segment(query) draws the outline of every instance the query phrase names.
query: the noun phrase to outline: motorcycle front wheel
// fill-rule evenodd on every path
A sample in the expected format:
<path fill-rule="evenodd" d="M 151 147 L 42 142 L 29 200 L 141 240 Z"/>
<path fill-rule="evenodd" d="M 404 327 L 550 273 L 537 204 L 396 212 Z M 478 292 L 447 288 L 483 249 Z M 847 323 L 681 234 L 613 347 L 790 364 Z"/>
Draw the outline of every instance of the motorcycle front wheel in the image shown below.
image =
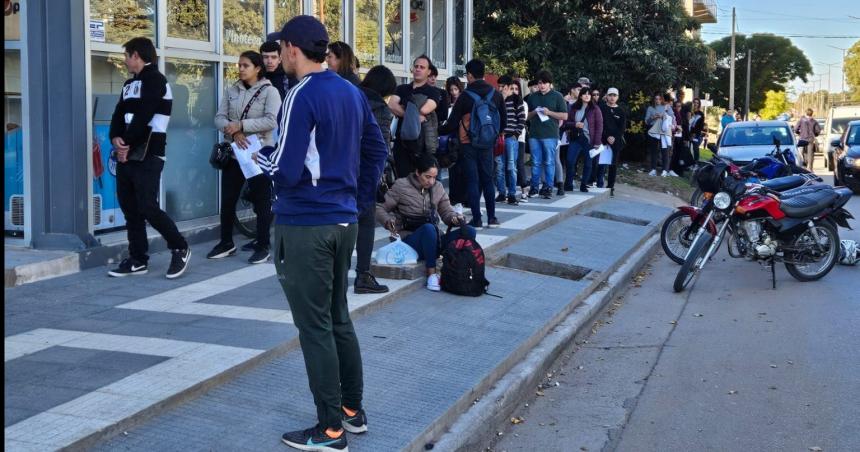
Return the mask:
<path fill-rule="evenodd" d="M 675 292 L 682 292 L 689 284 L 693 279 L 698 271 L 698 266 L 702 261 L 714 237 L 706 231 L 705 230 L 692 244 L 690 250 L 676 276 L 673 287 Z"/>
<path fill-rule="evenodd" d="M 790 244 L 786 256 L 785 268 L 796 279 L 803 282 L 818 280 L 830 272 L 838 259 L 840 251 L 840 240 L 836 228 L 830 223 L 825 221 L 817 223 L 796 237 Z M 812 230 L 817 234 L 818 240 Z"/>
<path fill-rule="evenodd" d="M 694 226 L 690 215 L 682 211 L 678 210 L 668 217 L 665 221 L 661 229 L 661 244 L 664 251 L 669 258 L 678 264 L 683 264 L 686 255 L 696 231 L 692 230 Z"/>

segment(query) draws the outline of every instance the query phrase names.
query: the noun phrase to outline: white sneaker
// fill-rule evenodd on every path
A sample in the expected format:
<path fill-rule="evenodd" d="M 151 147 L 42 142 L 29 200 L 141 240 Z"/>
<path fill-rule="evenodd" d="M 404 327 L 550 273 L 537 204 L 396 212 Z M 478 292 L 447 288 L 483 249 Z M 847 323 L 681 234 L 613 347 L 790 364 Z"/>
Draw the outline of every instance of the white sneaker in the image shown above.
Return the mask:
<path fill-rule="evenodd" d="M 433 291 L 437 291 L 437 292 L 441 290 L 440 283 L 439 275 L 435 273 L 428 276 L 427 281 L 427 289 Z"/>
<path fill-rule="evenodd" d="M 656 176 L 656 170 L 652 170 L 647 174 L 650 176 Z"/>
<path fill-rule="evenodd" d="M 668 177 L 668 172 L 664 170 L 663 172 L 662 170 L 661 176 L 664 177 Z"/>
<path fill-rule="evenodd" d="M 669 176 L 677 177 L 681 177 L 679 175 L 672 170 L 671 169 L 668 173 Z"/>

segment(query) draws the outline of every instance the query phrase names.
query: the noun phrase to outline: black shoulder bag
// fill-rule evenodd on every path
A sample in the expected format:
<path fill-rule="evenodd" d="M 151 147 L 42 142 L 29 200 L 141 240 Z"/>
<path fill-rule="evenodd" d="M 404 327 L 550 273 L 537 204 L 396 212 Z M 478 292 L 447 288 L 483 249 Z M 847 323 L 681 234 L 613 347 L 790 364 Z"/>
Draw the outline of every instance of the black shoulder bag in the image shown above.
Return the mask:
<path fill-rule="evenodd" d="M 224 141 L 214 145 L 210 154 L 209 163 L 216 169 L 223 170 L 229 162 L 232 157 L 233 151 L 231 143 Z M 248 103 L 239 119 L 241 121 L 246 118 L 247 115 L 252 104 L 266 87 L 267 86 L 263 86 L 254 94 Z"/>

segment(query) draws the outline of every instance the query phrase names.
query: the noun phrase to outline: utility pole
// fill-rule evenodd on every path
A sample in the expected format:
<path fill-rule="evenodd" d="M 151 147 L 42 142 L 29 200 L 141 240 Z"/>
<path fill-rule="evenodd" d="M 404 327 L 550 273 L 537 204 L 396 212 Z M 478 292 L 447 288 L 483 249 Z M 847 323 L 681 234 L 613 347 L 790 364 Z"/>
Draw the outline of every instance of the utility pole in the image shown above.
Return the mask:
<path fill-rule="evenodd" d="M 751 62 L 752 50 L 748 48 L 747 63 L 747 78 L 746 85 L 745 108 L 745 120 L 749 120 L 750 105 L 751 73 Z"/>
<path fill-rule="evenodd" d="M 735 34 L 736 22 L 735 9 L 733 6 L 732 13 L 732 22 L 731 45 L 730 72 L 729 106 L 729 110 L 734 110 L 735 76 L 735 61 L 736 57 L 735 40 Z"/>
<path fill-rule="evenodd" d="M 830 45 L 827 45 L 830 47 L 842 51 L 842 60 L 843 64 L 842 69 L 841 88 L 840 92 L 844 94 L 845 90 L 845 78 L 846 78 L 844 62 L 845 61 L 846 53 L 848 49 L 834 46 Z"/>

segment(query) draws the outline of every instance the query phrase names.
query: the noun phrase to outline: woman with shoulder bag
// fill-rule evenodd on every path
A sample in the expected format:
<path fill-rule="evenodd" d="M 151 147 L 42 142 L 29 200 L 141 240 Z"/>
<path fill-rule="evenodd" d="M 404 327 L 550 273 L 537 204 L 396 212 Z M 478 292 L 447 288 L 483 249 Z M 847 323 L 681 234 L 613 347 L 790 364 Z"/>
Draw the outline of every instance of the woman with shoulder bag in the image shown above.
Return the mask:
<path fill-rule="evenodd" d="M 427 288 L 432 291 L 440 291 L 439 277 L 436 272 L 436 262 L 440 252 L 450 242 L 464 233 L 467 238 L 474 239 L 476 235 L 475 229 L 467 224 L 465 218 L 454 210 L 442 184 L 436 180 L 438 173 L 438 164 L 432 155 L 424 154 L 417 160 L 415 172 L 397 180 L 392 188 L 385 194 L 385 202 L 377 205 L 376 214 L 377 220 L 393 233 L 399 234 L 404 242 L 417 251 L 420 259 L 424 259 L 427 276 Z M 440 218 L 446 225 L 463 227 L 466 231 L 453 230 L 443 235 L 438 228 Z"/>
<path fill-rule="evenodd" d="M 281 106 L 280 94 L 263 75 L 265 70 L 262 55 L 253 51 L 246 51 L 239 57 L 239 80 L 226 89 L 214 121 L 217 128 L 222 131 L 226 142 L 235 142 L 240 149 L 247 149 L 249 135 L 256 135 L 262 146 L 274 146 L 273 132 L 277 125 L 277 116 Z M 212 259 L 217 259 L 235 255 L 236 247 L 233 241 L 233 222 L 236 212 L 236 205 L 241 193 L 245 178 L 235 156 L 231 157 L 222 169 L 220 218 L 221 240 L 206 257 Z M 272 221 L 271 202 L 272 188 L 271 183 L 265 175 L 261 174 L 248 179 L 252 201 L 257 218 L 257 240 L 243 246 L 243 250 L 253 251 L 248 263 L 264 263 L 269 259 L 270 237 L 269 229 Z"/>
<path fill-rule="evenodd" d="M 385 98 L 393 94 L 397 84 L 396 79 L 391 70 L 381 64 L 369 70 L 359 87 L 367 99 L 372 112 L 380 128 L 386 146 L 390 146 L 390 127 L 393 117 Z M 389 291 L 388 287 L 379 283 L 370 271 L 371 256 L 375 239 L 375 211 L 372 207 L 359 213 L 358 222 L 358 232 L 356 244 L 357 261 L 356 266 L 356 277 L 354 281 L 354 293 L 358 294 L 377 293 L 385 293 Z M 377 201 L 384 201 L 384 194 L 394 184 L 393 161 L 390 152 L 383 173 L 383 178 L 377 191 Z M 378 199 L 382 192 L 383 199 Z"/>
<path fill-rule="evenodd" d="M 573 184 L 579 156 L 584 153 L 584 162 L 580 188 L 580 192 L 588 192 L 587 183 L 590 179 L 592 166 L 592 159 L 589 154 L 590 150 L 597 148 L 602 144 L 603 134 L 603 115 L 597 104 L 592 101 L 592 93 L 587 89 L 582 89 L 579 93 L 576 102 L 569 108 L 568 119 L 563 124 L 562 129 L 569 132 L 570 142 L 567 155 L 568 169 L 565 174 L 564 190 L 573 191 Z"/>

